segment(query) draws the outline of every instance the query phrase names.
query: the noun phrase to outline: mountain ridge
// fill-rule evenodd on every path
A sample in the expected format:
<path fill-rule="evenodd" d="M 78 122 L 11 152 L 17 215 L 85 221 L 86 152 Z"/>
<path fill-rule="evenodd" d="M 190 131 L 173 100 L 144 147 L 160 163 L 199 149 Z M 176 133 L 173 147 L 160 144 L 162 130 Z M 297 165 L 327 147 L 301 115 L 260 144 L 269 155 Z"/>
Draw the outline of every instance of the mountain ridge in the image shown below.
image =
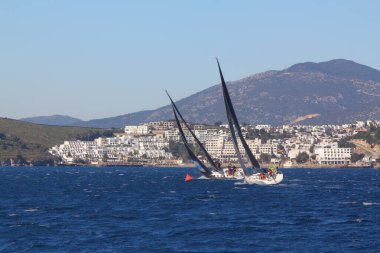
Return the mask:
<path fill-rule="evenodd" d="M 283 70 L 271 70 L 249 76 L 235 81 L 226 82 L 240 123 L 279 125 L 289 123 L 299 117 L 311 114 L 320 114 L 320 116 L 308 119 L 304 123 L 315 124 L 328 124 L 345 123 L 372 118 L 380 118 L 380 71 L 375 69 L 352 61 L 341 59 L 336 59 L 319 63 L 307 62 L 295 64 Z M 188 121 L 212 124 L 218 121 L 226 122 L 223 102 L 220 84 L 217 84 L 177 101 L 176 104 Z M 78 122 L 79 126 L 96 127 L 121 127 L 128 124 L 137 124 L 146 122 L 173 119 L 172 113 L 169 104 L 156 109 L 126 114 L 114 117 Z"/>
<path fill-rule="evenodd" d="M 21 121 L 23 121 L 31 123 L 49 125 L 71 126 L 73 125 L 80 124 L 84 121 L 83 120 L 66 115 L 60 115 L 54 114 L 56 115 L 47 116 L 43 116 L 29 117 L 18 119 Z"/>

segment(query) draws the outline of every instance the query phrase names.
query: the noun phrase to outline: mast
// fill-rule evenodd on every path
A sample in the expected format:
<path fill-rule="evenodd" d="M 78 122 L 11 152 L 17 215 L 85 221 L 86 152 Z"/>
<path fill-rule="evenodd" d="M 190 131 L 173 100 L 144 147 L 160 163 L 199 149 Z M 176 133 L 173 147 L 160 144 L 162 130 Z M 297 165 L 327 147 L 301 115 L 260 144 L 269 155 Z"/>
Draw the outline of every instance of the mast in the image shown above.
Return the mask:
<path fill-rule="evenodd" d="M 201 149 L 203 153 L 204 153 L 207 160 L 210 164 L 216 171 L 220 171 L 220 170 L 219 166 L 217 166 L 210 154 L 207 151 L 190 127 L 190 126 L 184 119 L 182 115 L 178 109 L 176 105 L 173 101 L 168 92 L 166 91 L 167 94 L 171 102 L 172 106 L 180 117 L 182 121 L 185 125 L 188 130 L 191 134 L 198 145 Z"/>
<path fill-rule="evenodd" d="M 247 175 L 248 172 L 245 165 L 240 153 L 237 140 L 232 118 L 230 114 L 230 109 L 226 100 L 225 96 L 224 95 L 224 100 L 226 109 L 226 113 L 227 117 L 232 140 L 236 155 L 237 155 L 238 161 L 243 170 L 245 175 Z"/>
<path fill-rule="evenodd" d="M 181 138 L 190 157 L 193 162 L 197 165 L 201 167 L 200 172 L 206 176 L 210 176 L 212 173 L 212 171 L 199 160 L 196 156 L 191 149 L 189 144 L 185 136 L 181 125 L 174 108 L 173 103 L 172 105 L 173 113 L 175 117 L 176 122 L 180 133 Z"/>
<path fill-rule="evenodd" d="M 217 58 L 217 62 L 220 76 L 222 85 L 222 87 L 224 98 L 226 108 L 227 116 L 229 120 L 230 131 L 231 131 L 231 135 L 236 137 L 236 135 L 232 133 L 236 130 L 237 133 L 251 164 L 253 169 L 260 169 L 260 165 L 254 156 L 244 138 L 233 107 L 228 91 L 222 72 L 220 66 L 218 59 Z M 246 168 L 242 166 L 244 171 L 246 171 Z M 233 145 L 237 146 L 237 142 L 235 138 L 235 140 L 236 144 Z M 235 147 L 235 151 L 236 149 L 238 150 L 238 146 L 237 148 Z M 239 159 L 239 154 L 238 157 Z"/>

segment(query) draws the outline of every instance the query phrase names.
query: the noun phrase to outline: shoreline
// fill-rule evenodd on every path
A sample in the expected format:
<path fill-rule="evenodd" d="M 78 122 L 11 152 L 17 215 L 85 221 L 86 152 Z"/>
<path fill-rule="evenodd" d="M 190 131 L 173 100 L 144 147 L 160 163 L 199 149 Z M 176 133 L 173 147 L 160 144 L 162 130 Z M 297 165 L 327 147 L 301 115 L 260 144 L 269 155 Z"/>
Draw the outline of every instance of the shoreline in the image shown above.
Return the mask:
<path fill-rule="evenodd" d="M 4 166 L 0 165 L 0 168 L 11 167 L 52 167 L 56 168 L 61 167 L 85 167 L 102 168 L 106 167 L 107 168 L 122 168 L 120 167 L 126 168 L 130 167 L 131 168 L 168 168 L 191 169 L 196 169 L 195 165 L 191 163 L 185 163 L 187 164 L 178 165 L 150 164 L 140 164 L 132 165 L 134 164 L 124 165 L 94 165 L 89 164 L 71 165 L 73 164 L 64 165 L 40 166 L 22 165 Z M 327 165 L 321 166 L 316 166 L 316 164 L 306 166 L 304 165 L 288 167 L 276 167 L 281 170 L 294 169 L 380 169 L 380 166 L 378 165 L 372 167 L 368 166 L 325 166 Z M 264 165 L 263 168 L 267 168 L 269 166 Z"/>

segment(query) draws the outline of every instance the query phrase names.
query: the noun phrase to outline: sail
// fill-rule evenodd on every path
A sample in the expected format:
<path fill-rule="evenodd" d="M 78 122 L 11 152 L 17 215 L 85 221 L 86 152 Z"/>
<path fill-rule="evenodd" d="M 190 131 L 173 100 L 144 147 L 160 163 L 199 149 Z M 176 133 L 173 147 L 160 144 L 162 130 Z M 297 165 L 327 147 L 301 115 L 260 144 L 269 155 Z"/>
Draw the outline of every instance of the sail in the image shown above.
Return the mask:
<path fill-rule="evenodd" d="M 238 159 L 238 161 L 243 170 L 245 174 L 247 174 L 247 170 L 242 158 L 238 145 L 238 144 L 234 127 L 232 118 L 231 117 L 229 113 L 229 109 L 227 106 L 226 102 L 225 101 L 226 107 L 227 117 L 232 139 L 234 148 Z"/>
<path fill-rule="evenodd" d="M 220 66 L 218 59 L 217 58 L 217 62 L 220 76 L 221 80 L 224 99 L 227 113 L 228 121 L 234 124 L 230 124 L 229 122 L 231 134 L 233 136 L 235 135 L 231 133 L 236 130 L 240 140 L 252 166 L 252 168 L 256 169 L 260 169 L 260 165 L 254 156 L 244 138 L 233 107 L 228 91 L 222 72 Z M 245 168 L 242 165 L 243 169 Z M 233 125 L 232 127 L 230 126 Z M 236 138 L 235 141 L 236 143 Z"/>
<path fill-rule="evenodd" d="M 221 172 L 221 170 L 220 166 L 217 166 L 215 162 L 211 156 L 207 151 L 203 145 L 199 140 L 195 134 L 190 127 L 190 126 L 184 119 L 182 115 L 175 104 L 167 91 L 166 92 L 170 100 L 172 105 L 181 119 L 184 124 L 193 137 L 196 142 L 202 151 L 204 153 L 207 160 L 214 169 Z"/>
<path fill-rule="evenodd" d="M 199 160 L 193 152 L 188 142 L 187 141 L 181 125 L 176 113 L 174 106 L 172 104 L 172 107 L 175 118 L 180 134 L 181 138 L 188 153 L 190 157 L 190 159 L 200 167 L 201 167 L 200 169 L 201 173 L 208 177 L 212 174 L 212 171 Z"/>

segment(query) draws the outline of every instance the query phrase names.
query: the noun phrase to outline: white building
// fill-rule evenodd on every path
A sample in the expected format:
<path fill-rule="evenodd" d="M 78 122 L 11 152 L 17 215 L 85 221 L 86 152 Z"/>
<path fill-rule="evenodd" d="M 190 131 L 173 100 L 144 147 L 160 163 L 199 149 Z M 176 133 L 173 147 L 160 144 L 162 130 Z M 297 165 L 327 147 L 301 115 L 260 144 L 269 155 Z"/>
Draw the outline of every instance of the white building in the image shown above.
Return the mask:
<path fill-rule="evenodd" d="M 317 160 L 319 164 L 349 164 L 352 153 L 352 149 L 350 148 L 338 148 L 337 143 L 336 145 L 328 146 L 319 146 L 315 148 L 314 152 L 316 155 L 316 160 Z"/>
<path fill-rule="evenodd" d="M 160 121 L 156 122 L 151 122 L 147 123 L 147 125 L 152 127 L 156 130 L 162 130 L 173 129 L 171 128 L 175 127 L 175 122 L 173 121 Z"/>
<path fill-rule="evenodd" d="M 134 126 L 136 125 L 132 125 L 130 126 L 125 126 L 124 130 L 126 134 L 133 135 L 141 135 L 148 134 L 149 132 L 149 126 L 147 125 L 142 125 Z"/>
<path fill-rule="evenodd" d="M 52 155 L 61 157 L 64 162 L 68 163 L 72 163 L 79 159 L 82 160 L 95 163 L 104 161 L 105 159 L 108 161 L 121 162 L 126 161 L 130 158 L 138 158 L 144 155 L 149 159 L 163 158 L 167 159 L 171 159 L 172 157 L 171 153 L 166 152 L 165 149 L 169 147 L 169 142 L 166 140 L 153 135 L 141 135 L 136 140 L 126 136 L 106 138 L 99 137 L 93 141 L 66 141 L 61 145 L 52 147 L 49 151 Z"/>
<path fill-rule="evenodd" d="M 264 129 L 265 131 L 269 131 L 271 129 L 271 125 L 257 125 L 256 124 L 255 129 L 259 130 Z"/>

